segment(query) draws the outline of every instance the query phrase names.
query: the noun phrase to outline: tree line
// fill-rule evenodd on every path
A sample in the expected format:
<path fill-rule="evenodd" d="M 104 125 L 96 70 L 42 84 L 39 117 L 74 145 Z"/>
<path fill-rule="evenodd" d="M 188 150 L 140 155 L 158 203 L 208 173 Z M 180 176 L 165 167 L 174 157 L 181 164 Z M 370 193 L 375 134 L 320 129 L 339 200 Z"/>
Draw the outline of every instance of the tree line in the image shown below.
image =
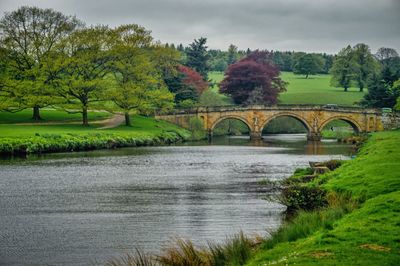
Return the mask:
<path fill-rule="evenodd" d="M 55 10 L 24 6 L 15 11 L 5 14 L 0 21 L 0 110 L 14 112 L 31 107 L 33 120 L 40 120 L 40 109 L 47 107 L 51 107 L 82 114 L 82 124 L 88 125 L 88 108 L 124 113 L 126 124 L 130 125 L 130 114 L 137 113 L 148 114 L 173 108 L 176 102 L 187 99 L 197 99 L 208 85 L 197 71 L 181 64 L 181 56 L 179 52 L 153 40 L 151 33 L 143 27 L 135 24 L 122 25 L 112 28 L 104 25 L 88 26 L 74 16 L 67 16 Z"/>
<path fill-rule="evenodd" d="M 390 48 L 381 48 L 374 56 L 366 44 L 345 47 L 336 55 L 297 52 L 261 51 L 241 51 L 232 43 L 226 51 L 208 49 L 205 38 L 196 39 L 186 47 L 182 45 L 163 44 L 154 40 L 150 31 L 141 26 L 134 24 L 121 25 L 113 28 L 105 25 L 87 26 L 74 16 L 68 16 L 54 10 L 26 6 L 4 15 L 0 20 L 0 111 L 13 112 L 28 108 L 32 109 L 33 120 L 40 120 L 40 110 L 48 106 L 82 114 L 82 123 L 88 125 L 87 113 L 89 108 L 124 113 L 127 126 L 131 124 L 130 115 L 135 113 L 146 114 L 169 110 L 174 107 L 190 107 L 196 105 L 221 105 L 220 97 L 207 88 L 211 83 L 207 74 L 213 70 L 225 70 L 224 80 L 219 84 L 220 92 L 231 97 L 236 104 L 276 104 L 279 93 L 285 90 L 286 83 L 279 77 L 281 71 L 290 71 L 306 76 L 321 73 L 332 73 L 332 85 L 343 88 L 346 92 L 350 86 L 358 86 L 361 92 L 368 87 L 368 92 L 361 104 L 374 107 L 393 107 L 400 94 L 400 58 L 396 51 Z"/>

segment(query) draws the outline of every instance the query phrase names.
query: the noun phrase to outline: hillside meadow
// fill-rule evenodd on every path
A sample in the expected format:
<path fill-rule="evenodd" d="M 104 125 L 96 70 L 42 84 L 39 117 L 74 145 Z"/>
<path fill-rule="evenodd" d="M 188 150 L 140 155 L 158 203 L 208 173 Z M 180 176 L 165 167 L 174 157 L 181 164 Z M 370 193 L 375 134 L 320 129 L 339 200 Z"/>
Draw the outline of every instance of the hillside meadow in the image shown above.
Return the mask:
<path fill-rule="evenodd" d="M 331 76 L 326 74 L 316 75 L 310 75 L 307 79 L 303 76 L 294 74 L 291 72 L 282 72 L 281 77 L 284 81 L 288 82 L 287 91 L 279 94 L 279 104 L 335 104 L 349 106 L 354 106 L 361 100 L 366 92 L 359 92 L 357 88 L 350 88 L 348 92 L 344 92 L 342 88 L 335 88 L 330 85 L 330 80 Z M 216 83 L 212 88 L 213 91 L 218 92 L 218 88 L 217 84 L 223 80 L 223 72 L 209 72 L 209 79 Z M 229 102 L 223 94 L 223 96 L 226 102 Z"/>

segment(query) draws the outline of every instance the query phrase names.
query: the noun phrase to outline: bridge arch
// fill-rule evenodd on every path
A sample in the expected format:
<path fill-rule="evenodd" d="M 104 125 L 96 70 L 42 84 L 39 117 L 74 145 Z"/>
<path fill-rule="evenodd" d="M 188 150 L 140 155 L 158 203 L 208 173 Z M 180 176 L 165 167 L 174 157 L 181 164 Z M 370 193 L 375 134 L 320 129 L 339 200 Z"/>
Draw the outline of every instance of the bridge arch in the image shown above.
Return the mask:
<path fill-rule="evenodd" d="M 252 128 L 250 122 L 246 120 L 246 118 L 240 116 L 234 115 L 226 115 L 221 117 L 216 120 L 210 125 L 209 130 L 213 131 L 215 127 L 221 122 L 228 119 L 234 119 L 239 120 L 245 124 L 248 128 L 250 133 L 251 130 L 252 132 Z"/>
<path fill-rule="evenodd" d="M 261 124 L 260 129 L 262 132 L 266 126 L 273 120 L 280 117 L 288 117 L 296 119 L 298 121 L 304 126 L 308 133 L 312 132 L 312 128 L 306 120 L 302 116 L 289 112 L 281 112 L 270 117 L 265 121 Z"/>
<path fill-rule="evenodd" d="M 331 117 L 323 122 L 321 124 L 319 128 L 320 133 L 326 125 L 335 120 L 339 120 L 347 122 L 352 128 L 353 128 L 354 132 L 358 133 L 363 131 L 361 126 L 360 126 L 358 122 L 351 118 L 346 116 L 333 116 L 335 117 Z"/>

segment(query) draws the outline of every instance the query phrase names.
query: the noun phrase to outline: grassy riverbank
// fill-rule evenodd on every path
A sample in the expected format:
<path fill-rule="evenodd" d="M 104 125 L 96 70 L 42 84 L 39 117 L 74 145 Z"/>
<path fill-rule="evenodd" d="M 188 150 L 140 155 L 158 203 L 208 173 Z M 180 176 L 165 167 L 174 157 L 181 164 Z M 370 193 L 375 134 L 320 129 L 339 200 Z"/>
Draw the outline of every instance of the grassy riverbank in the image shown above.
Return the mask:
<path fill-rule="evenodd" d="M 170 143 L 185 139 L 190 137 L 190 132 L 179 127 L 163 121 L 159 121 L 149 117 L 137 116 L 132 117 L 133 125 L 130 127 L 122 126 L 106 129 L 100 128 L 104 125 L 94 123 L 90 126 L 86 127 L 78 124 L 67 123 L 57 124 L 46 123 L 28 124 L 0 124 L 0 154 L 10 155 L 15 154 L 75 151 L 123 147 L 129 147 Z"/>
<path fill-rule="evenodd" d="M 254 254 L 247 265 L 285 265 L 289 264 L 306 265 L 396 265 L 400 259 L 400 225 L 399 221 L 400 205 L 400 151 L 397 146 L 400 141 L 400 131 L 375 133 L 362 148 L 356 159 L 346 162 L 338 169 L 330 173 L 318 177 L 310 182 L 303 183 L 302 186 L 310 188 L 318 188 L 324 190 L 326 199 L 325 206 L 317 210 L 310 211 L 300 210 L 295 218 L 281 227 L 279 231 L 273 234 L 272 238 L 265 241 Z"/>

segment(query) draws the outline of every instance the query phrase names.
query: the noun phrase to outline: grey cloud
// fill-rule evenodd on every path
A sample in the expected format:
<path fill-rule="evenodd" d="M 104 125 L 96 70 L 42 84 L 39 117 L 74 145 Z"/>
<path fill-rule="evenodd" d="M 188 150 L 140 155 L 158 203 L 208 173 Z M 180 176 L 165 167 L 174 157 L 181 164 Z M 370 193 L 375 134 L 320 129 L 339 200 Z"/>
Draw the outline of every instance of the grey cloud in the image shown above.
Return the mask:
<path fill-rule="evenodd" d="M 317 1 L 305 0 L 287 0 L 283 1 L 261 0 L 238 1 L 232 0 L 204 0 L 200 1 L 178 0 L 129 0 L 85 0 L 72 0 L 68 1 L 56 0 L 1 0 L 0 11 L 13 10 L 22 5 L 31 5 L 54 8 L 66 14 L 74 14 L 89 24 L 107 24 L 114 26 L 125 23 L 135 23 L 140 24 L 153 31 L 153 36 L 163 42 L 188 44 L 195 38 L 203 36 L 208 38 L 209 47 L 213 48 L 226 49 L 231 42 L 243 49 L 249 48 L 254 49 L 294 50 L 313 51 L 335 53 L 348 44 L 354 44 L 361 42 L 369 44 L 375 50 L 382 46 L 392 47 L 396 49 L 400 48 L 400 0 L 321 0 Z"/>

